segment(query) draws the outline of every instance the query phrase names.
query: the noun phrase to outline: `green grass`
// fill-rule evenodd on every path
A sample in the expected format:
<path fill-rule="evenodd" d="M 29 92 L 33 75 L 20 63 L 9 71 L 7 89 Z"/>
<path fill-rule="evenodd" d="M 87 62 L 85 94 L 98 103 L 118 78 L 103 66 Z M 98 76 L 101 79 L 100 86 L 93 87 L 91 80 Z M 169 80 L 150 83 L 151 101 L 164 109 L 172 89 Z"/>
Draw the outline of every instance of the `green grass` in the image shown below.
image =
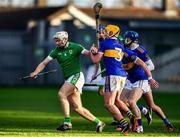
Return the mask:
<path fill-rule="evenodd" d="M 72 115 L 73 130 L 65 132 L 58 132 L 54 129 L 63 121 L 63 114 L 60 108 L 57 95 L 58 89 L 54 87 L 52 88 L 48 87 L 44 88 L 21 88 L 15 87 L 17 88 L 0 88 L 0 136 L 11 136 L 36 137 L 47 136 L 51 137 L 58 136 L 56 137 L 67 136 L 71 137 L 78 136 L 82 137 L 87 136 L 100 136 L 98 137 L 105 136 L 142 136 L 180 136 L 180 109 L 179 104 L 180 94 L 167 94 L 157 93 L 154 95 L 154 99 L 162 108 L 165 112 L 168 117 L 172 122 L 176 128 L 175 132 L 171 133 L 167 132 L 163 123 L 161 119 L 159 119 L 153 112 L 153 123 L 148 127 L 146 121 L 143 117 L 144 134 L 130 133 L 126 135 L 116 132 L 113 127 L 109 125 L 112 119 L 109 113 L 104 109 L 103 104 L 103 98 L 95 92 L 89 91 L 84 91 L 82 97 L 83 102 L 84 106 L 101 119 L 106 122 L 106 126 L 103 133 L 95 133 L 95 124 L 89 122 L 82 118 L 72 111 Z M 140 100 L 139 104 L 144 103 L 144 101 Z"/>

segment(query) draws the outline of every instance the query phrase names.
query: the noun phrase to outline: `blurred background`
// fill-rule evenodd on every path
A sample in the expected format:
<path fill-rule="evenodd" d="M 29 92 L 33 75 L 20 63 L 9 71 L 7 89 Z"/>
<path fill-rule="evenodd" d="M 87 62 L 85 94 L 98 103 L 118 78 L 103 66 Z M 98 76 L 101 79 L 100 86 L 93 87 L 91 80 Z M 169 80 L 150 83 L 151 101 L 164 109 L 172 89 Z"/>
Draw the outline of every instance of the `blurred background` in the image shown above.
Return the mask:
<path fill-rule="evenodd" d="M 128 30 L 132 30 L 137 31 L 140 35 L 140 41 L 149 51 L 151 57 L 155 65 L 155 69 L 153 72 L 155 78 L 160 82 L 161 86 L 159 91 L 167 91 L 180 92 L 180 31 L 180 0 L 25 0 L 0 0 L 0 86 L 18 86 L 31 85 L 35 86 L 48 85 L 60 85 L 63 81 L 63 77 L 59 68 L 57 74 L 50 74 L 35 80 L 20 81 L 19 78 L 32 72 L 36 67 L 49 53 L 55 46 L 55 45 L 52 39 L 53 34 L 58 31 L 64 30 L 68 31 L 70 40 L 82 44 L 85 48 L 89 49 L 92 44 L 96 42 L 95 35 L 96 37 L 94 14 L 92 8 L 96 2 L 100 2 L 103 4 L 103 8 L 101 12 L 100 20 L 101 24 L 109 24 L 109 23 L 118 25 L 121 29 L 121 34 Z M 85 74 L 87 82 L 90 77 L 92 72 L 92 66 L 93 64 L 89 58 L 81 58 L 83 71 Z M 55 60 L 47 66 L 46 70 L 54 69 L 60 67 Z"/>

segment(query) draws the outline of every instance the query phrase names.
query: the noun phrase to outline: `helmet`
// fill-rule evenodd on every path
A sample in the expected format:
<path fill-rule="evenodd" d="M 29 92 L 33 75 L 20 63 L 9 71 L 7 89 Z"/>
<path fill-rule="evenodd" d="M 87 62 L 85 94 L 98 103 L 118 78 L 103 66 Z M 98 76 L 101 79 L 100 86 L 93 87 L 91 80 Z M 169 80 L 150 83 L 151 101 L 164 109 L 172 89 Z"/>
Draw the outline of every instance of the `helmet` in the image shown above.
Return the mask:
<path fill-rule="evenodd" d="M 114 25 L 110 25 L 112 24 L 108 25 L 107 24 L 106 29 L 107 33 L 110 38 L 113 37 L 118 37 L 118 36 L 120 32 L 120 28 L 118 26 Z"/>
<path fill-rule="evenodd" d="M 53 39 L 57 39 L 62 40 L 65 38 L 69 39 L 68 38 L 68 33 L 65 31 L 59 31 L 61 32 L 56 32 L 54 36 L 53 35 Z"/>
<path fill-rule="evenodd" d="M 106 26 L 102 25 L 99 26 L 99 31 L 104 31 L 106 28 Z"/>
<path fill-rule="evenodd" d="M 139 34 L 137 32 L 133 31 L 127 31 L 125 34 L 124 39 L 128 38 L 133 42 L 138 42 L 139 36 Z"/>

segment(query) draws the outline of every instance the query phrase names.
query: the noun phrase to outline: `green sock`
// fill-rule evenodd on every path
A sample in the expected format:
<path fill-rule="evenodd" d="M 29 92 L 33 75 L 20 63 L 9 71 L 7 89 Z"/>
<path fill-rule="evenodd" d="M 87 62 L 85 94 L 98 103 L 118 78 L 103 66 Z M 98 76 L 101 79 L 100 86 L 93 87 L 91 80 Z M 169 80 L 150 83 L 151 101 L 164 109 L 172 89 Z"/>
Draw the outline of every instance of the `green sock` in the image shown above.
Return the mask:
<path fill-rule="evenodd" d="M 64 122 L 71 123 L 71 118 L 69 117 L 65 117 L 64 120 Z"/>
<path fill-rule="evenodd" d="M 97 124 L 99 124 L 99 122 L 102 122 L 96 117 L 94 121 L 93 122 Z"/>

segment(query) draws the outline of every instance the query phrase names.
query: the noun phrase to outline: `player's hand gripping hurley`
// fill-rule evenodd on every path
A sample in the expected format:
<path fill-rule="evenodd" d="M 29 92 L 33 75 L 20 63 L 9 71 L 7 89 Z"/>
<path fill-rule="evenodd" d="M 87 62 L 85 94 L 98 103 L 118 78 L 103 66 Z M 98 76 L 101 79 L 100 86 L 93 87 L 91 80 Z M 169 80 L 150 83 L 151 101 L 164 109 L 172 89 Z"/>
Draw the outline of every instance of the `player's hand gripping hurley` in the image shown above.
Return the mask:
<path fill-rule="evenodd" d="M 43 72 L 36 75 L 35 78 L 39 76 L 45 75 L 51 73 L 53 73 L 57 71 L 57 69 L 53 69 L 53 70 Z M 21 80 L 25 80 L 33 77 L 29 75 L 27 76 L 26 76 L 19 78 Z"/>

